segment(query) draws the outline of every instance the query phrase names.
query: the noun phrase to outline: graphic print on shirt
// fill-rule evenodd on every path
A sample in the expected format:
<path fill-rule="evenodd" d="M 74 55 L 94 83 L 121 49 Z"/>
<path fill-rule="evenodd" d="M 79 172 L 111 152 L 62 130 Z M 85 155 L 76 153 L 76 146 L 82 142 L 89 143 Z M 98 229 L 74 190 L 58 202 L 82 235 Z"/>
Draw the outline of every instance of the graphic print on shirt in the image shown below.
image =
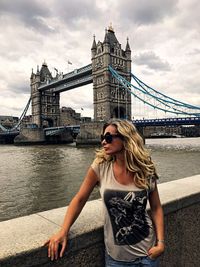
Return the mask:
<path fill-rule="evenodd" d="M 145 190 L 133 192 L 134 191 L 124 191 L 106 190 L 104 193 L 104 199 L 108 212 L 111 221 L 114 239 L 116 245 L 133 245 L 141 241 L 149 235 L 149 226 L 146 219 L 145 212 L 147 201 L 147 191 Z"/>

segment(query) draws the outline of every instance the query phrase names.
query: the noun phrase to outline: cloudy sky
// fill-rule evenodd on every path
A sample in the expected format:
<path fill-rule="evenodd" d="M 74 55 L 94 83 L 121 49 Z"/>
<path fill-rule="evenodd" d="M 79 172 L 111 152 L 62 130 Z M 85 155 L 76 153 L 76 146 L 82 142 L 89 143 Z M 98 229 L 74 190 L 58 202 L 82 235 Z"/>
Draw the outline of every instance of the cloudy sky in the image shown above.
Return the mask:
<path fill-rule="evenodd" d="M 37 65 L 41 66 L 45 59 L 51 72 L 55 76 L 55 68 L 64 73 L 91 63 L 91 47 L 94 33 L 97 41 L 103 41 L 106 27 L 112 23 L 117 38 L 124 50 L 128 36 L 132 54 L 132 72 L 146 83 L 165 94 L 188 103 L 200 106 L 200 18 L 199 14 L 200 6 L 199 0 L 121 0 L 75 0 L 71 1 L 67 0 L 0 0 L 0 115 L 7 115 L 20 116 L 30 96 L 30 77 L 32 68 L 36 73 Z M 86 116 L 93 116 L 93 100 L 92 85 L 61 93 L 61 106 L 69 106 Z M 140 104 L 136 103 L 133 108 L 139 117 Z M 67 65 L 68 60 L 74 64 Z"/>

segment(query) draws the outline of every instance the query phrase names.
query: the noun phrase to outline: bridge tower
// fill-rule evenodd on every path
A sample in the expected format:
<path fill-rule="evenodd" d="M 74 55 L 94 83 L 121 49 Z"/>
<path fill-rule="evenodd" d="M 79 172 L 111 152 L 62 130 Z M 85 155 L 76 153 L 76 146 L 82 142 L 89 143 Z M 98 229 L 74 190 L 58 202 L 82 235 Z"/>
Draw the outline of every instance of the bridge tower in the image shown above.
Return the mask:
<path fill-rule="evenodd" d="M 104 41 L 96 43 L 95 36 L 93 42 L 91 50 L 92 58 L 93 91 L 94 107 L 94 120 L 98 121 L 107 120 L 111 118 L 122 118 L 131 119 L 131 94 L 127 90 L 123 88 L 115 78 L 113 78 L 108 68 L 110 64 L 118 73 L 129 81 L 131 81 L 131 51 L 128 40 L 127 41 L 125 50 L 123 50 L 115 35 L 115 33 L 111 25 L 105 33 Z"/>
<path fill-rule="evenodd" d="M 39 128 L 47 126 L 49 127 L 53 126 L 57 126 L 59 125 L 60 117 L 59 105 L 60 101 L 60 97 L 59 93 L 55 93 L 51 91 L 53 90 L 51 89 L 41 92 L 38 88 L 43 84 L 45 84 L 52 80 L 53 78 L 50 72 L 46 63 L 44 62 L 41 67 L 40 71 L 38 66 L 36 74 L 32 72 L 30 80 L 31 89 L 32 111 L 32 122 L 38 125 Z"/>

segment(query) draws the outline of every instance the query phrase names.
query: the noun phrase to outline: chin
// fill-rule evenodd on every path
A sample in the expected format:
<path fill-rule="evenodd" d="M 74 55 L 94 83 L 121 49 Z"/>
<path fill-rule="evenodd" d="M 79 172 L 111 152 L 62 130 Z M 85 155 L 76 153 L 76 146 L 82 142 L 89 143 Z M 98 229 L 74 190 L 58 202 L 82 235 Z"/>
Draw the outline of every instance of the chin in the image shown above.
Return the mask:
<path fill-rule="evenodd" d="M 105 151 L 106 155 L 113 156 L 116 154 L 115 152 L 111 151 Z"/>
<path fill-rule="evenodd" d="M 105 150 L 104 148 L 105 153 L 108 155 L 112 155 L 113 154 L 112 151 L 107 150 L 109 149 Z"/>

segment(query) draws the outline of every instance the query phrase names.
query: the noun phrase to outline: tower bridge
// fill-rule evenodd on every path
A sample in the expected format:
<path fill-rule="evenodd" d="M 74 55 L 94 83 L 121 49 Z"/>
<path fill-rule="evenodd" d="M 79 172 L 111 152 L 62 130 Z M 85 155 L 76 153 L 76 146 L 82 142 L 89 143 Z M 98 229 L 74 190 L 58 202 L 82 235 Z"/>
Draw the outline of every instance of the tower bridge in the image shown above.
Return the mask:
<path fill-rule="evenodd" d="M 37 125 L 40 128 L 47 124 L 46 123 L 51 121 L 51 127 L 55 126 L 55 127 L 59 126 L 60 116 L 60 93 L 66 91 L 91 83 L 93 83 L 93 92 L 94 97 L 93 101 L 94 107 L 94 120 L 97 121 L 107 120 L 111 118 L 124 118 L 131 119 L 131 93 L 125 90 L 121 84 L 117 80 L 113 78 L 112 74 L 109 69 L 109 65 L 112 65 L 123 77 L 129 81 L 131 80 L 131 52 L 128 39 L 125 50 L 122 49 L 120 44 L 115 35 L 114 28 L 110 27 L 105 33 L 104 41 L 96 43 L 95 36 L 94 38 L 91 50 L 92 63 L 64 75 L 53 78 L 46 63 L 44 63 L 39 71 L 39 67 L 36 73 L 31 73 L 31 88 L 32 110 L 32 115 L 33 123 Z"/>
<path fill-rule="evenodd" d="M 131 49 L 127 38 L 125 50 L 121 46 L 112 27 L 110 26 L 105 32 L 104 40 L 96 42 L 94 37 L 91 49 L 91 64 L 76 69 L 68 73 L 57 75 L 53 77 L 44 61 L 40 70 L 38 66 L 36 73 L 32 72 L 30 79 L 31 96 L 21 116 L 18 124 L 12 129 L 16 131 L 22 122 L 31 101 L 32 109 L 32 121 L 33 129 L 28 128 L 24 130 L 20 129 L 20 135 L 43 141 L 47 137 L 62 135 L 65 131 L 70 132 L 70 128 L 60 128 L 60 94 L 63 92 L 92 83 L 93 87 L 94 120 L 92 126 L 88 125 L 80 128 L 80 133 L 84 132 L 83 136 L 86 139 L 97 138 L 97 131 L 99 134 L 99 128 L 103 121 L 107 121 L 111 118 L 119 118 L 131 120 L 131 98 L 132 96 L 151 108 L 171 114 L 183 116 L 187 118 L 168 120 L 151 120 L 133 121 L 139 127 L 143 127 L 159 125 L 163 124 L 168 125 L 177 125 L 190 124 L 194 122 L 199 126 L 200 120 L 200 107 L 189 104 L 172 98 L 154 89 L 143 82 L 131 72 Z M 195 116 L 196 120 L 188 119 Z"/>

